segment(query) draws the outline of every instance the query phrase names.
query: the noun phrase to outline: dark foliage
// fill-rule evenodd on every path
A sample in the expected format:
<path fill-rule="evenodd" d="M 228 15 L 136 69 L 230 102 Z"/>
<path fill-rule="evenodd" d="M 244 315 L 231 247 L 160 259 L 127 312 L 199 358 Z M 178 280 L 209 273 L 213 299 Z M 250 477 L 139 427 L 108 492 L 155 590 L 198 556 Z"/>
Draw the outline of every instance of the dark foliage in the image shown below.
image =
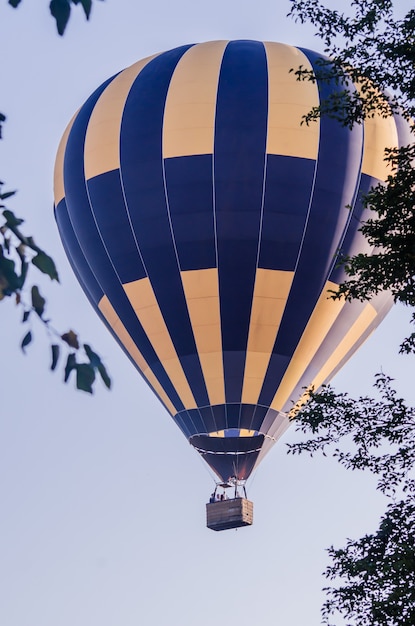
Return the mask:
<path fill-rule="evenodd" d="M 333 586 L 325 587 L 326 599 L 322 611 L 323 624 L 344 624 L 351 626 L 413 626 L 415 622 L 415 451 L 415 407 L 409 407 L 393 388 L 389 377 L 379 373 L 375 385 L 378 398 L 362 397 L 356 400 L 325 386 L 319 393 L 310 392 L 309 401 L 296 417 L 299 430 L 312 436 L 308 441 L 291 446 L 290 453 L 331 454 L 347 469 L 371 471 L 377 477 L 379 490 L 390 500 L 377 531 L 356 540 L 349 539 L 344 549 L 329 548 L 331 563 L 324 574 Z M 397 19 L 392 0 L 355 0 L 344 7 L 349 13 L 330 10 L 316 0 L 292 0 L 291 16 L 302 23 L 308 22 L 316 27 L 316 35 L 323 41 L 329 60 L 323 61 L 313 74 L 303 67 L 293 69 L 300 80 L 335 80 L 346 87 L 340 95 L 323 102 L 306 116 L 304 123 L 310 123 L 322 115 L 330 115 L 349 127 L 375 115 L 390 116 L 394 111 L 404 115 L 413 137 L 415 108 L 415 9 Z M 391 169 L 387 181 L 374 187 L 364 199 L 365 207 L 372 211 L 372 216 L 360 227 L 375 252 L 371 255 L 362 254 L 342 260 L 348 277 L 333 297 L 366 300 L 382 290 L 390 290 L 397 301 L 413 308 L 415 304 L 415 201 L 414 141 L 398 149 L 390 147 L 384 156 Z M 401 352 L 415 352 L 415 333 L 411 333 L 401 346 Z M 351 93 L 346 88 L 351 80 L 360 87 Z"/>
<path fill-rule="evenodd" d="M 309 22 L 316 27 L 316 34 L 324 43 L 326 53 L 330 56 L 314 73 L 301 67 L 295 71 L 300 80 L 315 80 L 317 75 L 322 80 L 334 79 L 340 84 L 349 84 L 351 77 L 361 88 L 350 93 L 346 88 L 339 97 L 328 98 L 306 116 L 305 122 L 309 123 L 322 115 L 328 115 L 340 120 L 344 125 L 351 126 L 377 114 L 389 116 L 393 110 L 405 116 L 413 135 L 414 129 L 412 119 L 415 114 L 415 10 L 410 10 L 403 18 L 395 19 L 392 0 L 356 0 L 351 3 L 353 14 L 349 16 L 342 12 L 330 10 L 316 0 L 293 0 L 290 15 L 301 22 Z M 390 167 L 390 175 L 385 184 L 378 184 L 364 199 L 364 205 L 373 212 L 373 217 L 362 224 L 362 231 L 375 250 L 373 255 L 362 254 L 342 260 L 349 277 L 340 288 L 338 297 L 368 299 L 381 290 L 391 290 L 395 300 L 413 307 L 415 303 L 415 197 L 414 142 L 397 149 L 391 147 L 384 156 Z M 415 333 L 411 333 L 401 346 L 403 352 L 415 350 Z"/>
<path fill-rule="evenodd" d="M 69 20 L 71 13 L 71 5 L 80 5 L 84 12 L 86 19 L 89 19 L 92 7 L 92 0 L 51 0 L 49 4 L 50 13 L 56 21 L 56 25 L 59 35 L 63 35 Z M 21 0 L 9 0 L 9 5 L 16 9 L 21 4 Z"/>
<path fill-rule="evenodd" d="M 0 226 L 0 301 L 13 296 L 17 305 L 23 309 L 22 323 L 31 327 L 25 333 L 20 345 L 24 353 L 34 339 L 33 316 L 44 326 L 50 339 L 51 359 L 50 370 L 56 370 L 61 357 L 61 347 L 68 353 L 64 369 L 64 381 L 67 382 L 72 371 L 76 371 L 76 388 L 93 394 L 93 386 L 97 372 L 107 388 L 111 388 L 111 380 L 101 359 L 87 344 L 81 344 L 76 333 L 71 330 L 65 333 L 60 333 L 53 328 L 50 319 L 45 318 L 46 300 L 41 294 L 37 284 L 27 288 L 27 278 L 31 266 L 50 277 L 52 281 L 59 281 L 57 269 L 53 259 L 41 248 L 36 244 L 33 237 L 25 235 L 21 228 L 24 220 L 15 216 L 13 212 L 5 206 L 4 202 L 15 195 L 15 191 L 2 191 L 4 183 L 0 182 L 0 207 L 4 221 Z M 71 12 L 71 5 L 81 5 L 88 20 L 90 15 L 92 6 L 92 0 L 51 0 L 49 7 L 60 35 L 64 34 Z M 9 5 L 16 9 L 20 4 L 21 0 L 9 0 Z M 0 139 L 1 139 L 2 123 L 6 121 L 6 116 L 0 112 Z M 30 304 L 24 301 L 30 291 Z"/>

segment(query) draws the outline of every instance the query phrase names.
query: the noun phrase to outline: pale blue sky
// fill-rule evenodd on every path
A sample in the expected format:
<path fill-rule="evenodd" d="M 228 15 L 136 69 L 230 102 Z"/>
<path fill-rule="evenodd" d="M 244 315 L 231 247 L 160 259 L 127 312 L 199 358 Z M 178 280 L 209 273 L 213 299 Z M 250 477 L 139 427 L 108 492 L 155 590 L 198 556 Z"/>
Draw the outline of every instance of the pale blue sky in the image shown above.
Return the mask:
<path fill-rule="evenodd" d="M 138 626 L 207 626 L 211 624 L 318 626 L 326 547 L 374 529 L 384 503 L 369 476 L 346 473 L 329 460 L 286 457 L 285 442 L 296 439 L 293 429 L 276 445 L 247 486 L 255 505 L 254 527 L 215 534 L 205 528 L 205 502 L 214 484 L 210 474 L 95 316 L 72 275 L 61 246 L 53 219 L 52 180 L 54 159 L 59 139 L 72 114 L 105 78 L 142 57 L 189 42 L 234 38 L 274 40 L 322 50 L 309 27 L 302 27 L 286 17 L 290 2 L 273 0 L 154 1 L 151 5 L 126 0 L 95 2 L 90 24 L 76 8 L 63 40 L 57 36 L 45 2 L 25 2 L 16 12 L 3 2 L 0 10 L 2 66 L 0 110 L 8 115 L 0 148 L 1 177 L 11 187 L 20 189 L 10 208 L 27 218 L 27 229 L 56 259 L 62 279 L 61 287 L 38 281 L 48 295 L 49 311 L 56 327 L 66 331 L 70 324 L 103 355 L 114 379 L 114 389 L 109 394 L 99 383 L 93 399 L 59 383 L 59 373 L 48 373 L 49 356 L 41 327 L 34 328 L 36 339 L 25 358 L 17 348 L 24 333 L 11 302 L 0 302 L 1 312 L 0 515 L 0 623 L 4 626 Z M 338 389 L 359 393 L 370 392 L 373 374 L 381 368 L 397 378 L 400 392 L 414 402 L 412 359 L 397 356 L 397 345 L 405 334 L 408 312 L 395 310 L 334 381 Z M 141 437 L 150 419 L 155 440 L 151 448 Z"/>

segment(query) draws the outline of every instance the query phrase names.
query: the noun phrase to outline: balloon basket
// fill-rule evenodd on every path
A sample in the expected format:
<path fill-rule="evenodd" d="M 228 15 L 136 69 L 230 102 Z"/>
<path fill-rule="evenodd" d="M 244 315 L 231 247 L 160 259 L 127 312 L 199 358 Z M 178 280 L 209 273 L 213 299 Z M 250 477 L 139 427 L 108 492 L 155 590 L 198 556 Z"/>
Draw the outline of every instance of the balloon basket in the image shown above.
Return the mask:
<path fill-rule="evenodd" d="M 249 526 L 253 524 L 253 503 L 246 498 L 236 497 L 206 504 L 206 511 L 207 527 L 215 531 L 226 530 L 245 526 Z"/>

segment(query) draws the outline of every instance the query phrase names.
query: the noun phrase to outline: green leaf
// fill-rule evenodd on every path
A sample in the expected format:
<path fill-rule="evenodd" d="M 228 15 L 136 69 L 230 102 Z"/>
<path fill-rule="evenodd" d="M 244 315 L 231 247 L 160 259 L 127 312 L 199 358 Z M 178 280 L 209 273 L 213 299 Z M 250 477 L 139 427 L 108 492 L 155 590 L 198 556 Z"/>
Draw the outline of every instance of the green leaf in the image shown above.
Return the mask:
<path fill-rule="evenodd" d="M 28 264 L 23 258 L 22 260 L 21 269 L 21 273 L 19 279 L 19 289 L 22 289 L 26 279 L 28 270 Z"/>
<path fill-rule="evenodd" d="M 53 371 L 56 367 L 59 359 L 60 351 L 60 346 L 57 344 L 52 344 L 51 348 L 52 356 L 52 360 L 50 369 Z"/>
<path fill-rule="evenodd" d="M 0 258 L 0 276 L 2 276 L 2 289 L 4 294 L 9 296 L 16 291 L 21 287 L 21 280 L 15 271 L 15 262 L 2 256 Z"/>
<path fill-rule="evenodd" d="M 30 309 L 24 311 L 22 319 L 22 323 L 25 323 L 29 318 L 31 311 Z"/>
<path fill-rule="evenodd" d="M 31 291 L 32 307 L 41 319 L 44 312 L 45 305 L 46 301 L 41 295 L 37 286 L 33 285 Z"/>
<path fill-rule="evenodd" d="M 84 344 L 84 349 L 92 367 L 97 367 L 101 364 L 101 360 L 98 354 L 95 353 L 88 344 Z"/>
<path fill-rule="evenodd" d="M 84 344 L 84 348 L 87 355 L 89 359 L 91 367 L 96 368 L 100 374 L 101 378 L 108 389 L 112 388 L 111 387 L 111 380 L 102 361 L 98 354 L 94 352 L 88 344 Z"/>
<path fill-rule="evenodd" d="M 5 200 L 10 197 L 16 194 L 17 190 L 13 190 L 15 191 L 11 191 L 0 194 L 0 200 Z"/>
<path fill-rule="evenodd" d="M 25 354 L 25 347 L 31 343 L 32 339 L 32 335 L 31 331 L 28 331 L 24 337 L 21 343 L 21 348 Z"/>
<path fill-rule="evenodd" d="M 79 347 L 79 343 L 77 335 L 74 331 L 71 330 L 61 335 L 61 339 L 66 342 L 69 346 L 78 350 L 80 346 Z"/>
<path fill-rule="evenodd" d="M 32 260 L 32 264 L 36 267 L 42 272 L 48 275 L 52 279 L 50 280 L 55 280 L 59 282 L 59 278 L 55 264 L 52 258 L 45 253 L 46 252 L 40 251 Z"/>
<path fill-rule="evenodd" d="M 59 35 L 63 35 L 67 24 L 69 20 L 71 9 L 69 0 L 51 0 L 49 7 L 52 15 L 56 21 L 57 28 Z"/>
<path fill-rule="evenodd" d="M 67 360 L 64 372 L 64 382 L 66 383 L 68 380 L 71 373 L 77 366 L 76 358 L 76 354 L 74 353 L 70 353 L 67 358 Z"/>
<path fill-rule="evenodd" d="M 88 21 L 89 18 L 92 6 L 92 0 L 79 0 L 84 10 L 85 15 Z"/>
<path fill-rule="evenodd" d="M 13 8 L 17 8 L 21 1 L 22 0 L 9 0 L 9 6 L 10 4 Z"/>
<path fill-rule="evenodd" d="M 6 225 L 9 227 L 16 227 L 20 225 L 25 221 L 21 218 L 17 218 L 11 210 L 3 210 L 3 215 L 6 220 Z"/>
<path fill-rule="evenodd" d="M 92 385 L 95 379 L 95 373 L 94 369 L 91 365 L 86 363 L 82 363 L 77 365 L 76 369 L 77 373 L 76 384 L 77 389 L 82 390 L 88 393 L 93 393 Z"/>
<path fill-rule="evenodd" d="M 101 362 L 98 368 L 97 368 L 104 383 L 107 388 L 110 389 L 111 387 L 111 379 L 108 374 L 105 367 Z"/>

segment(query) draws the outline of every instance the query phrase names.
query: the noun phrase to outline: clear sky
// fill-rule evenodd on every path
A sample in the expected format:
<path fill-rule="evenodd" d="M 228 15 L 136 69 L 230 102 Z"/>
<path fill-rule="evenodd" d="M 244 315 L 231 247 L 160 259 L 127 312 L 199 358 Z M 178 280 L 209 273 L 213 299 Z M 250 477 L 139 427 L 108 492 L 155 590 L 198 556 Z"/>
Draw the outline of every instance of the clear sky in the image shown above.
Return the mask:
<path fill-rule="evenodd" d="M 27 219 L 26 230 L 54 256 L 60 270 L 62 287 L 40 280 L 54 325 L 63 331 L 71 326 L 104 357 L 115 383 L 111 393 L 98 384 L 93 398 L 59 382 L 60 373 L 48 373 L 49 355 L 42 327 L 34 326 L 35 342 L 24 357 L 18 347 L 25 330 L 18 321 L 13 301 L 0 302 L 1 395 L 0 430 L 0 624 L 4 626 L 206 626 L 211 625 L 318 626 L 324 581 L 321 574 L 327 562 L 325 548 L 374 529 L 385 503 L 375 491 L 372 477 L 342 470 L 329 460 L 287 456 L 285 443 L 298 438 L 293 429 L 274 447 L 248 485 L 248 494 L 255 504 L 255 523 L 251 528 L 215 533 L 205 528 L 205 503 L 214 484 L 210 473 L 98 320 L 71 273 L 54 224 L 52 190 L 53 165 L 59 139 L 72 114 L 104 79 L 142 57 L 189 42 L 242 38 L 278 41 L 323 50 L 311 30 L 288 19 L 288 0 L 212 0 L 208 2 L 155 0 L 150 4 L 129 0 L 95 1 L 90 23 L 85 22 L 80 9 L 75 9 L 64 38 L 58 37 L 45 2 L 26 2 L 16 11 L 3 2 L 0 8 L 1 91 L 0 110 L 8 115 L 0 148 L 1 179 L 20 191 L 9 207 Z M 411 357 L 397 357 L 399 341 L 406 335 L 408 312 L 397 308 L 335 379 L 337 389 L 370 394 L 373 374 L 381 368 L 397 378 L 398 390 L 410 400 L 415 401 Z M 413 3 L 400 0 L 401 10 Z"/>

